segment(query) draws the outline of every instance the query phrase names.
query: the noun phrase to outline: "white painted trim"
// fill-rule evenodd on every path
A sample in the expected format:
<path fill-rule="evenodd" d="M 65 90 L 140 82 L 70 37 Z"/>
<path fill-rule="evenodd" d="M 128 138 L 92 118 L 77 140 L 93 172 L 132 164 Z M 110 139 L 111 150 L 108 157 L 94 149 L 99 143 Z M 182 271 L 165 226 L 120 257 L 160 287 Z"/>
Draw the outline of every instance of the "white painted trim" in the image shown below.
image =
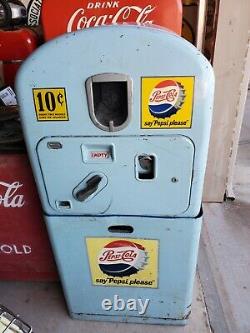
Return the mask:
<path fill-rule="evenodd" d="M 242 75 L 242 80 L 239 91 L 239 98 L 237 107 L 236 122 L 234 130 L 232 139 L 232 143 L 229 161 L 228 174 L 227 178 L 226 191 L 226 196 L 229 198 L 235 198 L 233 187 L 234 176 L 236 160 L 241 129 L 244 113 L 246 100 L 247 98 L 248 88 L 250 77 L 250 30 L 249 32 L 248 43 L 246 49 L 245 66 Z"/>
<path fill-rule="evenodd" d="M 199 2 L 198 17 L 197 26 L 196 43 L 196 47 L 201 51 L 203 50 L 204 40 L 204 36 L 206 20 L 206 16 L 207 0 L 200 0 Z"/>
<path fill-rule="evenodd" d="M 215 95 L 214 112 L 211 137 L 204 192 L 204 201 L 211 202 L 221 202 L 223 201 L 227 186 L 228 175 L 232 172 L 230 168 L 230 161 L 232 149 L 232 141 L 235 134 L 239 130 L 236 130 L 236 123 L 240 123 L 242 119 L 238 117 L 244 100 L 243 89 L 246 62 L 246 51 L 249 41 L 250 19 L 250 0 L 242 0 L 236 3 L 234 0 L 220 0 L 216 43 L 214 57 L 214 66 L 216 82 Z M 241 125 L 237 125 L 239 129 Z"/>

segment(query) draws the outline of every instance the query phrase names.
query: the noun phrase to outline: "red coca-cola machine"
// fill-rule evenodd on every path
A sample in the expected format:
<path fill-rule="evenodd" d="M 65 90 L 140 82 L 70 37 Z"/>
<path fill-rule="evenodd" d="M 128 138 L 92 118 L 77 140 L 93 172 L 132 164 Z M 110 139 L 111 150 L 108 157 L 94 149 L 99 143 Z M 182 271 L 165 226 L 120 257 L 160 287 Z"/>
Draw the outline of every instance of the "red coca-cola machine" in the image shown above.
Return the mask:
<path fill-rule="evenodd" d="M 43 220 L 40 203 L 25 149 L 22 137 L 22 133 L 14 89 L 14 84 L 16 73 L 24 60 L 39 46 L 40 42 L 39 33 L 21 25 L 24 19 L 20 20 L 15 20 L 10 22 L 0 29 L 0 59 L 2 62 L 2 71 L 4 86 L 0 88 L 0 280 L 53 280 L 57 279 L 57 272 Z M 12 2 L 6 2 L 6 8 Z M 15 5 L 21 5 L 21 3 L 15 3 Z M 20 14 L 19 10 L 15 13 Z"/>
<path fill-rule="evenodd" d="M 49 40 L 64 33 L 101 25 L 120 24 L 135 23 L 139 25 L 146 24 L 153 24 L 165 27 L 181 35 L 182 23 L 182 0 L 144 0 L 108 1 L 98 0 L 100 1 L 78 0 L 43 0 L 42 11 L 42 22 L 45 40 Z"/>
<path fill-rule="evenodd" d="M 1 223 L 0 242 L 0 280 L 54 280 L 58 277 L 45 226 L 43 222 L 41 207 L 28 159 L 26 154 L 22 153 L 0 153 L 0 219 Z"/>
<path fill-rule="evenodd" d="M 13 90 L 16 73 L 22 62 L 39 46 L 39 35 L 32 30 L 21 26 L 10 27 L 0 30 L 0 58 L 3 62 L 3 77 L 5 86 L 1 87 L 0 92 L 0 279 L 9 280 L 55 280 L 57 277 L 57 272 L 50 246 L 46 230 L 43 222 L 39 199 L 26 153 L 22 138 L 22 132 L 17 110 L 15 94 Z"/>

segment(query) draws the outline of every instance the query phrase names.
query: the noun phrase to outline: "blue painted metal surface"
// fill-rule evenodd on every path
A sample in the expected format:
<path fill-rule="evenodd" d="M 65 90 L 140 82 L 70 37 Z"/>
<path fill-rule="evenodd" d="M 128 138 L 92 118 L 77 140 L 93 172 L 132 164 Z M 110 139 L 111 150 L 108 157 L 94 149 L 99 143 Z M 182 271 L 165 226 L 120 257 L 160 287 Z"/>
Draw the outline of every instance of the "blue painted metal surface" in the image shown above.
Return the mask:
<path fill-rule="evenodd" d="M 184 324 L 190 312 L 201 222 L 200 209 L 211 122 L 214 85 L 214 78 L 210 64 L 192 45 L 172 33 L 156 28 L 129 26 L 112 26 L 85 30 L 63 36 L 45 44 L 26 61 L 19 73 L 16 86 L 27 147 L 38 187 L 48 229 L 71 315 L 75 318 L 82 319 L 143 322 L 169 324 Z M 89 115 L 89 106 L 85 86 L 86 81 L 92 76 L 106 73 L 122 73 L 131 79 L 131 116 L 125 127 L 117 131 L 106 131 L 96 126 Z M 184 78 L 178 81 L 194 82 L 192 108 L 189 127 L 175 128 L 144 128 L 142 118 L 160 110 L 163 106 L 150 97 L 150 109 L 143 109 L 143 95 L 148 86 L 143 87 L 143 77 L 149 80 L 164 78 L 164 85 L 177 85 L 175 81 L 167 78 Z M 67 100 L 68 121 L 53 120 L 40 121 L 36 103 L 40 89 L 48 91 L 59 88 L 57 97 L 65 91 Z M 116 294 L 126 303 L 132 299 L 144 301 L 148 299 L 149 303 L 145 312 L 141 313 L 134 307 L 117 310 L 108 302 L 103 308 L 103 301 L 113 299 Z M 112 281 L 106 267 L 112 268 L 117 276 L 125 280 L 118 285 L 101 286 L 102 281 Z M 179 96 L 176 101 L 180 109 L 191 94 L 178 84 Z M 144 156 L 149 157 L 153 171 L 144 179 L 147 168 L 142 169 L 139 159 Z M 141 283 L 154 283 L 150 286 L 125 285 L 135 283 L 137 277 Z M 127 269 L 134 270 L 132 275 L 126 274 Z M 157 95 L 159 87 L 152 91 Z M 178 107 L 171 112 L 178 113 Z"/>
<path fill-rule="evenodd" d="M 46 217 L 47 225 L 54 251 L 70 313 L 74 318 L 111 321 L 138 322 L 179 325 L 185 324 L 191 310 L 193 284 L 195 273 L 202 217 L 192 218 L 162 218 L 140 217 L 64 217 Z M 110 237 L 108 227 L 114 225 L 131 225 L 135 230 L 129 237 L 141 239 L 154 239 L 159 240 L 159 248 L 158 265 L 159 269 L 158 280 L 158 288 L 113 287 L 105 286 L 93 286 L 88 261 L 87 251 L 85 245 L 85 239 L 89 237 Z M 150 300 L 147 312 L 140 316 L 137 311 L 117 311 L 113 310 L 103 311 L 101 304 L 103 299 L 113 299 L 115 294 L 126 301 L 132 298 L 137 299 Z M 121 233 L 118 237 L 129 239 L 126 233 Z"/>
<path fill-rule="evenodd" d="M 101 214 L 110 215 L 122 215 L 169 216 L 180 215 L 188 209 L 189 205 L 194 153 L 194 147 L 192 141 L 184 136 L 168 136 L 162 137 L 152 136 L 124 137 L 93 137 L 89 138 L 83 137 L 53 137 L 53 141 L 59 141 L 64 148 L 53 150 L 47 148 L 51 138 L 46 138 L 40 141 L 37 147 L 37 152 L 44 178 L 49 203 L 54 210 L 54 214 L 59 213 L 65 215 L 97 215 Z M 92 172 L 103 173 L 108 180 L 104 188 L 90 200 L 84 204 L 72 198 L 72 184 L 75 188 L 83 179 Z M 156 156 L 156 172 L 155 179 L 147 181 L 139 181 L 136 176 L 136 156 L 141 153 Z M 86 150 L 96 144 L 100 152 L 110 146 L 114 148 L 114 160 L 109 163 L 95 163 L 91 160 L 84 162 L 81 150 Z M 71 209 L 58 209 L 57 202 L 60 200 L 67 200 L 71 202 Z M 175 183 L 171 181 L 174 176 L 179 180 Z M 62 181 L 67 173 L 67 181 Z M 70 156 L 67 160 L 64 156 Z M 67 172 L 71 170 L 75 172 Z"/>

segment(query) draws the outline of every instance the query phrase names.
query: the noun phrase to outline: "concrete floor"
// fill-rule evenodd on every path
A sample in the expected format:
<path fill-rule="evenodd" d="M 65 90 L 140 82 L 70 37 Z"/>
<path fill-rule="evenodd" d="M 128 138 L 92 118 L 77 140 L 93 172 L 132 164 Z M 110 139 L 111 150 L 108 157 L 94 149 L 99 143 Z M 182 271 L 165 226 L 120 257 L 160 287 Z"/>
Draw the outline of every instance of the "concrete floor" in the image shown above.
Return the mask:
<path fill-rule="evenodd" d="M 236 200 L 225 202 L 222 204 L 209 204 L 205 205 L 205 215 L 202 236 L 200 244 L 199 272 L 200 274 L 211 326 L 214 332 L 223 333 L 250 333 L 250 92 L 249 90 L 239 144 L 235 174 L 234 189 Z"/>
<path fill-rule="evenodd" d="M 87 322 L 73 321 L 68 317 L 60 286 L 56 283 L 24 283 L 0 282 L 0 302 L 19 314 L 29 323 L 33 326 L 34 332 L 45 333 L 49 332 L 58 333 L 81 333 L 110 333 L 114 332 L 147 333 L 204 333 L 250 333 L 250 261 L 249 257 L 250 249 L 250 122 L 250 93 L 249 95 L 240 140 L 236 170 L 234 188 L 237 199 L 233 202 L 226 202 L 222 204 L 206 204 L 204 208 L 204 221 L 200 247 L 198 270 L 194 292 L 192 313 L 189 323 L 186 327 L 170 327 L 160 326 Z"/>
<path fill-rule="evenodd" d="M 0 287 L 1 302 L 15 312 L 21 314 L 24 319 L 33 327 L 35 333 L 46 333 L 50 332 L 57 333 L 110 333 L 114 332 L 119 333 L 173 333 L 211 333 L 209 326 L 201 288 L 197 277 L 195 287 L 193 307 L 193 313 L 190 319 L 189 325 L 182 327 L 175 327 L 155 325 L 123 324 L 72 320 L 68 316 L 61 289 L 59 284 L 55 283 L 19 283 L 1 282 Z"/>

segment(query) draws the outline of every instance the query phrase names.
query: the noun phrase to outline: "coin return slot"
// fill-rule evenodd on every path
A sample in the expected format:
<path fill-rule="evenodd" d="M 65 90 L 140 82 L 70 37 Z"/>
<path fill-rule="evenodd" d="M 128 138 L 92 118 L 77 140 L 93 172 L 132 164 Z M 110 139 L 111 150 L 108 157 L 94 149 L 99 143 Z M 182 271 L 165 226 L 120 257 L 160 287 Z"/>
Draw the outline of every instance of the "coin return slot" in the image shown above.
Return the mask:
<path fill-rule="evenodd" d="M 143 154 L 137 157 L 136 165 L 137 173 L 137 178 L 141 180 L 150 180 L 155 178 L 155 156 L 151 155 Z"/>
<path fill-rule="evenodd" d="M 109 232 L 114 233 L 133 233 L 134 230 L 132 226 L 126 225 L 116 225 L 114 226 L 110 226 L 108 229 Z"/>
<path fill-rule="evenodd" d="M 70 201 L 58 201 L 57 203 L 57 207 L 60 209 L 71 209 L 71 205 Z"/>

